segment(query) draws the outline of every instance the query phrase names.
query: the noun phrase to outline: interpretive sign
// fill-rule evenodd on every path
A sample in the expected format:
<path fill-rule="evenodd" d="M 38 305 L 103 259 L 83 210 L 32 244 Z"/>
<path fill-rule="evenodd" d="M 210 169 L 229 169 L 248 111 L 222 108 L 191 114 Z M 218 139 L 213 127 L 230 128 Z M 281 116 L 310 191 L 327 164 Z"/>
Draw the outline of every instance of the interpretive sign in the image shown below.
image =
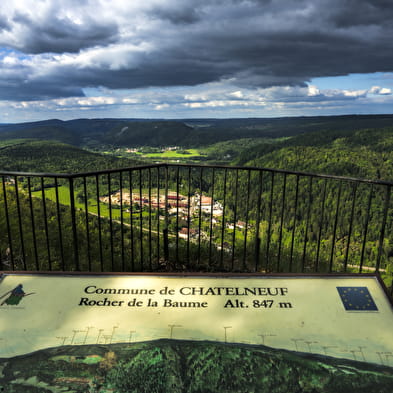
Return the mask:
<path fill-rule="evenodd" d="M 340 276 L 230 276 L 152 275 L 148 274 L 128 275 L 104 275 L 26 274 L 6 273 L 0 277 L 0 358 L 9 361 L 42 350 L 57 348 L 67 348 L 77 362 L 78 356 L 95 356 L 103 361 L 106 356 L 94 354 L 94 346 L 128 346 L 164 339 L 180 342 L 206 342 L 255 347 L 272 348 L 306 356 L 316 355 L 320 358 L 336 358 L 393 367 L 393 307 L 378 277 L 372 275 Z M 76 355 L 76 347 L 89 349 L 92 354 Z M 52 353 L 50 359 L 57 359 Z"/>

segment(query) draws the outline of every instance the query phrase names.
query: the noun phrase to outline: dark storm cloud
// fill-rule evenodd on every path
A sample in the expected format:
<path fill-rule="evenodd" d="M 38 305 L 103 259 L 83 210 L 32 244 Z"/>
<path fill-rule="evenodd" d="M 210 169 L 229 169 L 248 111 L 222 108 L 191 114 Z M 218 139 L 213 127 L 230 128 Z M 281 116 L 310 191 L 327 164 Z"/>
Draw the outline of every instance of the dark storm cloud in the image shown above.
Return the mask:
<path fill-rule="evenodd" d="M 80 87 L 74 87 L 65 85 L 59 86 L 58 81 L 51 82 L 46 80 L 44 84 L 38 80 L 25 85 L 21 84 L 17 90 L 8 84 L 0 81 L 0 100 L 23 101 L 40 100 L 44 100 L 61 97 L 80 97 L 85 95 Z M 12 92 L 12 96 L 10 95 L 10 91 Z"/>
<path fill-rule="evenodd" d="M 391 0 L 371 0 L 367 1 L 351 0 L 346 0 L 337 4 L 337 6 L 332 9 L 331 20 L 338 27 L 342 27 L 357 26 L 361 25 L 365 26 L 370 25 L 379 25 L 377 26 L 391 25 L 393 16 L 393 5 Z"/>
<path fill-rule="evenodd" d="M 63 58 L 53 60 L 46 75 L 25 77 L 27 72 L 14 84 L 8 82 L 8 90 L 0 92 L 1 96 L 10 98 L 21 94 L 32 99 L 43 96 L 60 97 L 80 93 L 80 88 L 102 86 L 114 89 L 141 88 L 139 87 L 194 85 L 229 79 L 235 84 L 250 87 L 303 86 L 314 77 L 345 75 L 351 73 L 393 72 L 393 6 L 390 0 L 251 0 L 247 1 L 235 0 L 167 0 L 159 3 L 147 0 L 144 7 L 108 10 L 91 7 L 91 13 L 98 17 L 93 19 L 84 15 L 82 24 L 65 17 L 49 16 L 43 21 L 35 21 L 33 14 L 14 13 L 12 22 L 25 27 L 12 45 L 24 53 L 75 52 L 75 57 L 69 65 Z M 39 67 L 40 61 L 32 61 L 30 68 Z M 0 41 L 6 42 L 7 36 L 0 37 Z M 96 47 L 109 49 L 98 52 Z M 98 18 L 109 14 L 107 19 Z"/>
<path fill-rule="evenodd" d="M 2 30 L 6 30 L 10 29 L 10 25 L 7 19 L 4 15 L 0 14 L 0 31 Z"/>
<path fill-rule="evenodd" d="M 152 18 L 167 20 L 174 24 L 188 24 L 197 22 L 201 17 L 201 15 L 197 9 L 192 4 L 190 5 L 186 4 L 180 7 L 176 5 L 172 7 L 158 6 L 152 8 L 149 14 Z"/>
<path fill-rule="evenodd" d="M 72 20 L 65 18 L 60 18 L 54 15 L 47 19 L 45 24 L 42 24 L 38 21 L 27 14 L 19 13 L 13 17 L 13 22 L 22 25 L 25 31 L 20 46 L 15 45 L 17 49 L 21 50 L 26 53 L 31 53 L 36 54 L 50 52 L 54 53 L 73 52 L 77 52 L 82 49 L 97 45 L 103 45 L 115 42 L 117 38 L 118 32 L 117 26 L 113 23 L 106 25 L 98 23 L 92 20 L 84 24 L 75 24 Z"/>

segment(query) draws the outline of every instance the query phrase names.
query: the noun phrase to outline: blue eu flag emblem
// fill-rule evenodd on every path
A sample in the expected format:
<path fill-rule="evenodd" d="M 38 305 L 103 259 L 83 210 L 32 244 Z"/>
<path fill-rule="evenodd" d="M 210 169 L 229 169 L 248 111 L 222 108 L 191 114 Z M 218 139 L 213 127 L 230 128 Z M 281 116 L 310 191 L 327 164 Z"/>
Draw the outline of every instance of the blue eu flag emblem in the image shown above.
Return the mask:
<path fill-rule="evenodd" d="M 337 287 L 338 292 L 340 296 L 346 311 L 379 311 L 374 301 L 371 296 L 367 287 Z"/>

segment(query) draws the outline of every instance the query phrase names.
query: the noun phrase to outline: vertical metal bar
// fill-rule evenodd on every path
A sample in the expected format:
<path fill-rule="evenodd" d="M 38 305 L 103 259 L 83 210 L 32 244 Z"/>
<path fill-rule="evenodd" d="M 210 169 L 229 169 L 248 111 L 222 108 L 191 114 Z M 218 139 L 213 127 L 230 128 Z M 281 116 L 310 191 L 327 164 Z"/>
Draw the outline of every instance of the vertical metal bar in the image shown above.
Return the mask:
<path fill-rule="evenodd" d="M 160 167 L 155 168 L 157 169 L 157 263 L 159 263 L 160 259 Z"/>
<path fill-rule="evenodd" d="M 151 214 L 152 210 L 151 197 L 151 190 L 152 186 L 151 175 L 151 168 L 149 168 L 148 171 L 148 196 L 149 202 L 148 200 L 149 214 L 149 224 L 148 222 L 149 228 L 149 234 L 148 238 L 149 246 L 149 269 L 152 270 L 152 219 Z"/>
<path fill-rule="evenodd" d="M 4 175 L 3 177 L 2 175 L 3 189 L 4 207 L 5 213 L 7 232 L 9 248 L 9 254 L 6 252 L 10 257 L 12 270 L 15 270 L 14 252 L 13 248 L 11 230 L 9 215 L 8 204 L 6 188 L 5 182 L 6 183 Z"/>
<path fill-rule="evenodd" d="M 22 223 L 22 219 L 20 201 L 19 196 L 18 185 L 18 181 L 17 176 L 14 177 L 15 187 L 15 191 L 17 208 L 18 218 L 19 229 L 20 241 L 22 253 L 23 266 L 24 270 L 27 270 L 26 257 L 25 249 L 23 232 Z"/>
<path fill-rule="evenodd" d="M 32 199 L 31 186 L 31 179 L 32 178 L 28 177 L 28 189 L 29 203 L 31 220 L 32 232 L 33 246 L 34 250 L 35 264 L 36 270 L 38 271 L 40 270 L 39 265 L 38 258 L 37 243 L 35 227 L 34 212 Z"/>
<path fill-rule="evenodd" d="M 144 269 L 144 258 L 143 239 L 143 211 L 144 205 L 143 207 L 144 202 L 143 198 L 142 181 L 142 169 L 139 169 L 139 194 L 140 206 L 139 213 L 140 235 L 140 268 L 142 272 Z"/>
<path fill-rule="evenodd" d="M 111 264 L 111 272 L 115 271 L 114 262 L 114 252 L 113 231 L 113 226 L 112 207 L 112 203 L 111 180 L 110 173 L 107 174 L 108 190 L 108 202 L 109 218 L 110 244 Z"/>
<path fill-rule="evenodd" d="M 246 265 L 247 243 L 248 232 L 249 220 L 249 204 L 250 192 L 251 174 L 251 170 L 247 170 L 248 175 L 247 178 L 247 187 L 246 206 L 245 227 L 244 241 L 243 244 L 243 271 L 245 272 L 247 269 Z"/>
<path fill-rule="evenodd" d="M 370 189 L 368 200 L 366 215 L 364 227 L 363 237 L 361 253 L 361 257 L 360 261 L 359 272 L 360 274 L 362 271 L 363 265 L 367 239 L 369 221 L 370 217 L 370 212 L 373 193 L 374 189 L 374 185 L 371 184 Z"/>
<path fill-rule="evenodd" d="M 57 217 L 58 227 L 58 231 L 60 250 L 61 264 L 61 268 L 64 272 L 65 268 L 65 261 L 64 254 L 63 239 L 61 221 L 61 216 L 60 205 L 58 187 L 59 187 L 58 183 L 58 179 L 56 176 L 55 181 L 55 189 L 56 205 Z"/>
<path fill-rule="evenodd" d="M 353 190 L 352 191 L 352 204 L 350 218 L 350 223 L 348 235 L 346 250 L 344 264 L 344 272 L 348 271 L 347 270 L 348 260 L 350 245 L 351 238 L 353 226 L 354 213 L 355 209 L 356 198 L 357 184 L 358 183 L 354 183 L 352 186 Z"/>
<path fill-rule="evenodd" d="M 383 213 L 383 217 L 382 222 L 380 234 L 377 261 L 375 271 L 378 272 L 380 268 L 381 260 L 383 249 L 383 244 L 385 235 L 385 231 L 387 219 L 387 217 L 390 201 L 391 191 L 391 187 L 389 184 L 387 187 L 386 185 L 385 201 Z"/>
<path fill-rule="evenodd" d="M 212 171 L 211 190 L 211 203 L 210 210 L 211 208 L 210 219 L 210 223 L 209 242 L 209 267 L 211 266 L 212 260 L 212 250 L 213 230 L 213 204 L 214 198 L 215 178 L 215 170 L 214 166 Z"/>
<path fill-rule="evenodd" d="M 298 203 L 299 189 L 299 175 L 296 175 L 296 185 L 295 194 L 294 211 L 293 222 L 292 233 L 291 242 L 290 257 L 289 272 L 292 272 L 293 266 L 293 256 L 295 237 L 296 226 L 297 216 Z"/>
<path fill-rule="evenodd" d="M 121 235 L 121 269 L 124 273 L 125 269 L 125 256 L 124 229 L 124 215 L 123 208 L 124 210 L 123 197 L 123 173 L 121 170 L 119 173 L 119 177 L 120 197 L 120 215 Z"/>
<path fill-rule="evenodd" d="M 261 169 L 259 172 L 259 183 L 257 201 L 256 223 L 255 244 L 255 271 L 258 271 L 259 267 L 260 247 L 261 240 L 260 237 L 260 215 L 261 211 L 262 195 L 263 173 Z"/>
<path fill-rule="evenodd" d="M 268 227 L 267 240 L 266 255 L 265 272 L 269 272 L 270 251 L 271 231 L 272 224 L 273 206 L 274 185 L 274 180 L 275 174 L 273 171 L 271 174 L 271 188 L 270 192 L 269 211 L 269 216 Z"/>
<path fill-rule="evenodd" d="M 317 273 L 319 270 L 319 259 L 321 243 L 322 231 L 324 219 L 325 204 L 326 200 L 326 185 L 327 181 L 325 180 L 324 180 L 322 196 L 321 209 L 320 220 L 318 238 L 317 251 L 316 255 L 315 270 Z"/>
<path fill-rule="evenodd" d="M 227 170 L 225 167 L 224 173 L 223 192 L 223 213 L 222 218 L 221 237 L 221 248 L 220 263 L 220 267 L 221 271 L 223 269 L 224 243 L 225 223 L 226 203 L 226 192 L 227 174 Z"/>
<path fill-rule="evenodd" d="M 135 263 L 134 242 L 134 234 L 133 215 L 133 205 L 134 201 L 133 194 L 133 184 L 132 186 L 133 180 L 132 172 L 133 171 L 129 170 L 129 183 L 130 203 L 130 236 L 131 256 L 131 270 L 134 271 L 135 269 Z"/>
<path fill-rule="evenodd" d="M 339 183 L 339 188 L 337 196 L 336 209 L 334 225 L 333 229 L 332 242 L 330 260 L 329 268 L 329 272 L 332 272 L 333 266 L 333 259 L 335 247 L 336 235 L 337 231 L 338 217 L 340 208 L 340 204 L 342 187 L 342 182 Z"/>
<path fill-rule="evenodd" d="M 86 176 L 83 176 L 84 199 L 85 219 L 86 232 L 87 248 L 88 266 L 88 270 L 91 271 L 92 269 L 91 258 L 91 254 L 90 233 L 89 222 L 88 201 L 88 196 L 86 180 Z"/>
<path fill-rule="evenodd" d="M 282 203 L 281 210 L 280 222 L 279 239 L 278 252 L 277 263 L 277 267 L 276 269 L 278 273 L 280 271 L 281 253 L 282 243 L 282 239 L 284 220 L 285 205 L 286 191 L 287 175 L 285 172 L 284 177 L 283 187 L 282 194 L 282 200 L 281 205 Z"/>
<path fill-rule="evenodd" d="M 187 212 L 187 234 L 188 232 L 187 240 L 187 266 L 190 266 L 190 241 L 191 235 L 190 231 L 191 221 L 190 212 L 190 208 L 191 200 L 190 202 L 191 188 L 191 168 L 189 165 L 188 170 L 188 185 Z"/>
<path fill-rule="evenodd" d="M 72 232 L 73 234 L 73 243 L 74 259 L 75 267 L 76 271 L 80 271 L 79 260 L 78 244 L 77 231 L 76 220 L 75 203 L 74 186 L 73 179 L 71 176 L 69 179 L 70 207 L 71 213 Z"/>
<path fill-rule="evenodd" d="M 235 190 L 234 213 L 234 217 L 232 242 L 232 246 L 231 267 L 232 272 L 234 269 L 235 249 L 236 243 L 236 237 L 237 217 L 237 213 L 238 193 L 238 169 L 236 169 L 235 186 Z"/>
<path fill-rule="evenodd" d="M 45 194 L 45 190 L 44 179 L 45 178 L 41 177 L 41 181 L 42 201 L 43 205 L 44 223 L 46 241 L 47 253 L 48 258 L 49 270 L 52 270 L 51 257 L 50 247 L 49 236 L 48 222 L 47 215 L 46 199 Z"/>
<path fill-rule="evenodd" d="M 164 258 L 167 263 L 169 260 L 169 238 L 168 233 L 169 223 L 168 202 L 168 166 L 165 166 L 165 226 L 163 231 L 164 251 Z"/>
<path fill-rule="evenodd" d="M 198 253 L 197 258 L 198 266 L 200 266 L 201 258 L 201 235 L 202 227 L 201 223 L 202 219 L 202 197 L 203 177 L 203 167 L 201 167 L 200 170 L 200 177 L 199 181 L 200 187 L 199 208 L 198 215 Z M 195 206 L 196 208 L 196 203 Z M 212 210 L 211 213 L 212 215 Z"/>
<path fill-rule="evenodd" d="M 308 231 L 310 222 L 311 211 L 312 201 L 312 181 L 313 179 L 310 175 L 309 180 L 309 195 L 307 213 L 306 225 L 305 229 L 304 242 L 303 248 L 302 265 L 302 272 L 304 272 L 307 252 L 308 235 Z"/>
<path fill-rule="evenodd" d="M 98 227 L 99 247 L 100 263 L 100 267 L 102 272 L 104 271 L 103 252 L 102 237 L 101 218 L 100 199 L 99 194 L 100 196 L 99 185 L 99 176 L 100 175 L 96 174 L 96 192 L 97 212 Z"/>
<path fill-rule="evenodd" d="M 177 167 L 176 178 L 176 251 L 176 255 L 175 266 L 178 266 L 179 262 L 179 185 L 180 181 L 179 174 L 179 168 L 181 167 Z"/>

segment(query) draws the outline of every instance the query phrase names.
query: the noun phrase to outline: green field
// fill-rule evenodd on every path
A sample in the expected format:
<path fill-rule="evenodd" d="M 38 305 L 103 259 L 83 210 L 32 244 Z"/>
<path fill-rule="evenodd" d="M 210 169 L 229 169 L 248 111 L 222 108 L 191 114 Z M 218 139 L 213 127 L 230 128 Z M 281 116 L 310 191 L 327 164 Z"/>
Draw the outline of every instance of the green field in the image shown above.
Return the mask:
<path fill-rule="evenodd" d="M 0 149 L 10 146 L 13 146 L 28 143 L 34 141 L 33 139 L 10 139 L 6 140 L 0 140 Z"/>
<path fill-rule="evenodd" d="M 59 203 L 66 206 L 70 206 L 70 192 L 68 186 L 58 186 Z M 97 200 L 93 198 L 88 198 L 88 210 L 89 214 L 97 215 L 98 213 Z M 45 188 L 45 197 L 51 201 L 56 202 L 56 190 L 53 186 L 52 188 Z M 99 206 L 100 206 L 100 216 L 106 218 L 110 218 L 109 205 L 101 202 Z M 121 214 L 120 207 L 116 205 L 112 205 L 111 213 L 114 220 L 120 220 Z M 79 201 L 75 197 L 75 208 L 81 210 L 85 211 L 85 204 Z M 42 199 L 42 191 L 36 191 L 32 192 L 32 196 L 37 198 Z M 130 213 L 126 212 L 124 207 L 123 209 L 123 216 L 124 220 L 129 219 L 130 217 Z"/>
<path fill-rule="evenodd" d="M 109 204 L 100 202 L 99 206 L 100 210 L 100 217 L 109 219 L 111 214 L 113 220 L 121 221 L 121 210 L 119 205 L 112 203 L 110 212 Z M 70 192 L 68 187 L 64 185 L 58 187 L 58 197 L 60 205 L 71 206 L 70 197 Z M 98 215 L 97 199 L 93 198 L 89 198 L 87 202 L 88 213 L 94 215 Z M 45 197 L 51 201 L 56 203 L 56 190 L 54 186 L 50 188 L 45 188 Z M 145 219 L 157 217 L 157 211 L 153 209 L 149 214 L 148 208 L 142 211 L 142 217 Z M 123 205 L 123 216 L 124 224 L 130 223 L 130 212 L 126 211 L 130 208 Z M 76 210 L 85 211 L 85 203 L 77 200 L 79 199 L 75 196 L 74 202 Z M 140 219 L 140 210 L 133 208 L 133 220 Z M 33 197 L 42 200 L 42 190 L 32 192 Z M 148 189 L 142 189 L 142 195 L 148 195 Z M 159 193 L 162 195 L 166 192 L 162 188 Z"/>
<path fill-rule="evenodd" d="M 186 150 L 169 150 L 159 153 L 160 152 L 148 153 L 138 153 L 143 157 L 149 158 L 174 159 L 192 159 L 192 158 L 204 156 L 206 154 L 202 154 L 198 149 L 188 149 Z"/>

